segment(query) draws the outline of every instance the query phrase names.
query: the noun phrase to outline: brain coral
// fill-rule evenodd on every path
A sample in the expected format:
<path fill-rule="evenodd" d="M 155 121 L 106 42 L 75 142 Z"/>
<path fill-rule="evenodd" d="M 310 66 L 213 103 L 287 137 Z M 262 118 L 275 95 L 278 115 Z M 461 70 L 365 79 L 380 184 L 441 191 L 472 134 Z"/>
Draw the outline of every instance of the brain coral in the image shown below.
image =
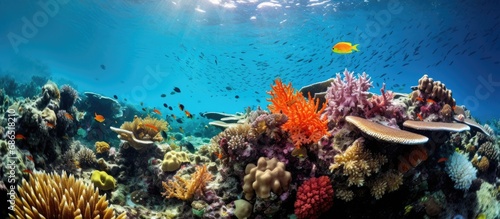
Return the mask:
<path fill-rule="evenodd" d="M 297 218 L 309 218 L 314 219 L 318 218 L 321 214 L 327 211 L 332 207 L 333 203 L 333 199 L 334 191 L 330 182 L 329 178 L 326 176 L 322 176 L 318 178 L 312 178 L 302 184 L 299 188 L 297 192 L 297 199 L 294 205 Z"/>

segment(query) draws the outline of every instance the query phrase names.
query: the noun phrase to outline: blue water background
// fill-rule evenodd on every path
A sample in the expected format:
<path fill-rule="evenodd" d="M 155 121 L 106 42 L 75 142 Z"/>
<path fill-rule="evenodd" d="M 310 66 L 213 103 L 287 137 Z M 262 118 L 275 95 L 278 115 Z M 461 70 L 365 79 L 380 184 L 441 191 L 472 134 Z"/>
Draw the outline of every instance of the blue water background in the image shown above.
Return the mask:
<path fill-rule="evenodd" d="M 72 82 L 80 92 L 91 91 L 110 96 L 117 95 L 120 100 L 139 106 L 140 101 L 150 108 L 156 107 L 167 113 L 171 113 L 161 105 L 166 103 L 175 107 L 182 102 L 191 113 L 211 111 L 240 112 L 247 106 L 267 106 L 266 93 L 276 77 L 293 84 L 296 88 L 332 77 L 346 68 L 357 73 L 367 72 L 371 76 L 375 86 L 371 91 L 378 93 L 383 81 L 391 91 L 409 93 L 423 73 L 444 82 L 460 105 L 464 104 L 471 109 L 474 116 L 482 120 L 499 118 L 500 98 L 500 30 L 500 1 L 493 0 L 439 1 L 416 0 L 408 1 L 282 1 L 265 4 L 261 1 L 155 1 L 151 0 L 123 1 L 72 0 L 59 3 L 53 16 L 47 16 L 47 21 L 29 36 L 23 35 L 24 18 L 30 21 L 44 11 L 40 4 L 55 1 L 1 0 L 0 5 L 0 71 L 15 76 L 18 81 L 27 82 L 33 74 L 49 75 L 60 84 Z M 331 47 L 340 40 L 357 44 L 360 51 L 346 55 L 331 53 Z M 25 38 L 26 42 L 15 46 L 11 43 L 13 34 Z M 180 87 L 181 93 L 170 94 L 174 87 Z M 166 99 L 159 96 L 163 93 L 167 94 Z"/>

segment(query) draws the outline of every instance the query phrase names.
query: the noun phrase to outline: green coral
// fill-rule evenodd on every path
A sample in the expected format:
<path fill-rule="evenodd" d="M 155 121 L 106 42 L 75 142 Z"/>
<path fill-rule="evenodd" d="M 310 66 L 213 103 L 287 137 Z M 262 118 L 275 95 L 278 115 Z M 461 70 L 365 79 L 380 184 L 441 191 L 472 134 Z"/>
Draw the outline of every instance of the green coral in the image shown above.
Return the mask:
<path fill-rule="evenodd" d="M 92 173 L 91 177 L 91 181 L 95 186 L 104 191 L 109 190 L 116 188 L 116 181 L 114 177 L 110 175 L 103 171 L 94 170 Z"/>

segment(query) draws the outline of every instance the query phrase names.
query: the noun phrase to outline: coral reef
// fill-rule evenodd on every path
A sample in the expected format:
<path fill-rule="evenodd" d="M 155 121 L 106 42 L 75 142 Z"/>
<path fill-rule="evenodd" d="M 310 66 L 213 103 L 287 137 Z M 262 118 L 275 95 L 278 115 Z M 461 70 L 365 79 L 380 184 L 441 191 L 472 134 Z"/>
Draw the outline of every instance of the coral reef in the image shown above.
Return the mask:
<path fill-rule="evenodd" d="M 283 113 L 288 117 L 288 121 L 281 127 L 289 133 L 292 140 L 297 148 L 317 142 L 323 135 L 327 134 L 327 120 L 321 117 L 325 106 L 321 107 L 319 106 L 319 102 L 310 97 L 306 100 L 301 93 L 294 91 L 294 90 L 290 82 L 288 85 L 284 85 L 280 79 L 275 80 L 276 85 L 272 86 L 272 90 L 267 93 L 272 97 L 268 100 L 272 103 L 268 107 L 270 111 L 275 114 Z"/>
<path fill-rule="evenodd" d="M 297 194 L 297 199 L 294 204 L 295 210 L 295 214 L 298 219 L 306 218 L 317 219 L 323 213 L 327 211 L 332 207 L 333 203 L 334 191 L 330 182 L 330 178 L 326 176 L 322 176 L 318 178 L 311 178 L 303 183 L 298 189 Z"/>
<path fill-rule="evenodd" d="M 76 179 L 72 176 L 67 176 L 65 172 L 61 175 L 55 174 L 35 173 L 30 176 L 29 182 L 23 179 L 22 184 L 18 189 L 19 193 L 16 196 L 15 207 L 15 211 L 14 215 L 10 215 L 10 218 L 16 218 L 20 219 L 25 218 L 99 218 L 110 219 L 115 218 L 113 209 L 109 207 L 105 196 L 100 196 L 93 186 L 85 184 L 83 181 Z M 122 214 L 116 217 L 118 219 L 125 218 L 126 214 Z"/>
<path fill-rule="evenodd" d="M 175 174 L 175 181 L 162 182 L 163 187 L 166 191 L 161 194 L 167 198 L 172 198 L 174 197 L 183 200 L 191 200 L 196 193 L 204 194 L 205 186 L 211 181 L 213 176 L 208 172 L 206 165 L 202 165 L 197 167 L 195 172 L 191 175 L 190 179 L 186 179 Z"/>

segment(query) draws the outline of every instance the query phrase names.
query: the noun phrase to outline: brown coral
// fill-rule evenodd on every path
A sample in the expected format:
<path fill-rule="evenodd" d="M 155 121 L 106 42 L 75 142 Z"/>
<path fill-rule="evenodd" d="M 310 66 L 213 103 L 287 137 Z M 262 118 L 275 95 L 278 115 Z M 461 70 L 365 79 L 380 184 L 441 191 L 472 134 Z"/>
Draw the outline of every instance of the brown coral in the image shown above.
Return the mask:
<path fill-rule="evenodd" d="M 493 143 L 488 141 L 480 145 L 478 152 L 479 154 L 487 157 L 491 160 L 498 160 L 499 154 L 499 150 L 498 146 L 494 145 Z"/>
<path fill-rule="evenodd" d="M 90 149 L 88 148 L 81 148 L 76 155 L 78 161 L 80 166 L 84 168 L 87 167 L 93 167 L 96 163 L 96 156 L 94 152 Z"/>
<path fill-rule="evenodd" d="M 97 141 L 95 144 L 96 152 L 99 154 L 108 152 L 110 149 L 110 147 L 108 143 L 103 141 Z"/>
<path fill-rule="evenodd" d="M 391 170 L 392 171 L 385 172 L 379 175 L 374 181 L 370 183 L 371 185 L 370 191 L 373 197 L 377 198 L 375 199 L 380 199 L 385 193 L 394 191 L 398 189 L 403 183 L 403 175 L 402 173 Z"/>
<path fill-rule="evenodd" d="M 271 196 L 271 191 L 275 194 L 279 195 L 284 192 L 288 190 L 291 180 L 291 173 L 285 170 L 285 165 L 283 162 L 279 162 L 276 158 L 268 159 L 260 157 L 256 165 L 252 164 L 247 164 L 245 171 L 243 190 L 245 194 L 245 198 L 249 200 L 253 199 L 255 192 L 259 198 L 265 199 Z"/>
<path fill-rule="evenodd" d="M 18 194 L 16 195 L 14 215 L 10 215 L 10 219 L 24 219 L 30 218 L 34 219 L 51 218 L 93 218 L 110 219 L 114 218 L 114 210 L 108 206 L 106 199 L 106 195 L 100 196 L 98 191 L 93 185 L 89 185 L 80 180 L 76 179 L 71 175 L 68 177 L 64 171 L 62 175 L 55 174 L 37 173 L 31 174 L 29 182 L 23 179 L 22 184 L 18 189 Z M 125 212 L 117 217 L 119 219 L 126 218 Z"/>
<path fill-rule="evenodd" d="M 177 175 L 174 176 L 175 180 L 171 180 L 166 183 L 162 181 L 162 186 L 166 191 L 161 194 L 167 198 L 171 198 L 174 197 L 183 200 L 191 200 L 197 192 L 203 194 L 206 186 L 212 179 L 212 175 L 207 169 L 206 165 L 196 166 L 196 171 L 191 175 L 190 179 L 186 179 L 181 177 Z"/>
<path fill-rule="evenodd" d="M 486 172 L 488 169 L 490 164 L 489 159 L 485 156 L 478 156 L 476 153 L 475 155 L 471 161 L 472 164 L 479 170 L 483 172 Z"/>
<path fill-rule="evenodd" d="M 378 173 L 382 165 L 386 163 L 387 159 L 384 155 L 380 154 L 373 154 L 363 146 L 364 138 L 358 138 L 351 146 L 347 148 L 345 152 L 340 154 L 335 155 L 333 164 L 331 164 L 330 169 L 332 171 L 336 170 L 342 166 L 342 174 L 348 177 L 348 186 L 354 185 L 359 186 L 363 186 L 365 182 L 365 178 L 371 175 L 371 174 Z"/>
<path fill-rule="evenodd" d="M 447 104 L 453 107 L 456 105 L 455 99 L 452 98 L 452 91 L 446 88 L 445 84 L 440 82 L 441 81 L 434 81 L 433 78 L 429 78 L 426 74 L 423 77 L 419 79 L 419 82 L 418 89 L 421 93 L 425 93 L 428 97 L 436 101 L 442 101 Z"/>

